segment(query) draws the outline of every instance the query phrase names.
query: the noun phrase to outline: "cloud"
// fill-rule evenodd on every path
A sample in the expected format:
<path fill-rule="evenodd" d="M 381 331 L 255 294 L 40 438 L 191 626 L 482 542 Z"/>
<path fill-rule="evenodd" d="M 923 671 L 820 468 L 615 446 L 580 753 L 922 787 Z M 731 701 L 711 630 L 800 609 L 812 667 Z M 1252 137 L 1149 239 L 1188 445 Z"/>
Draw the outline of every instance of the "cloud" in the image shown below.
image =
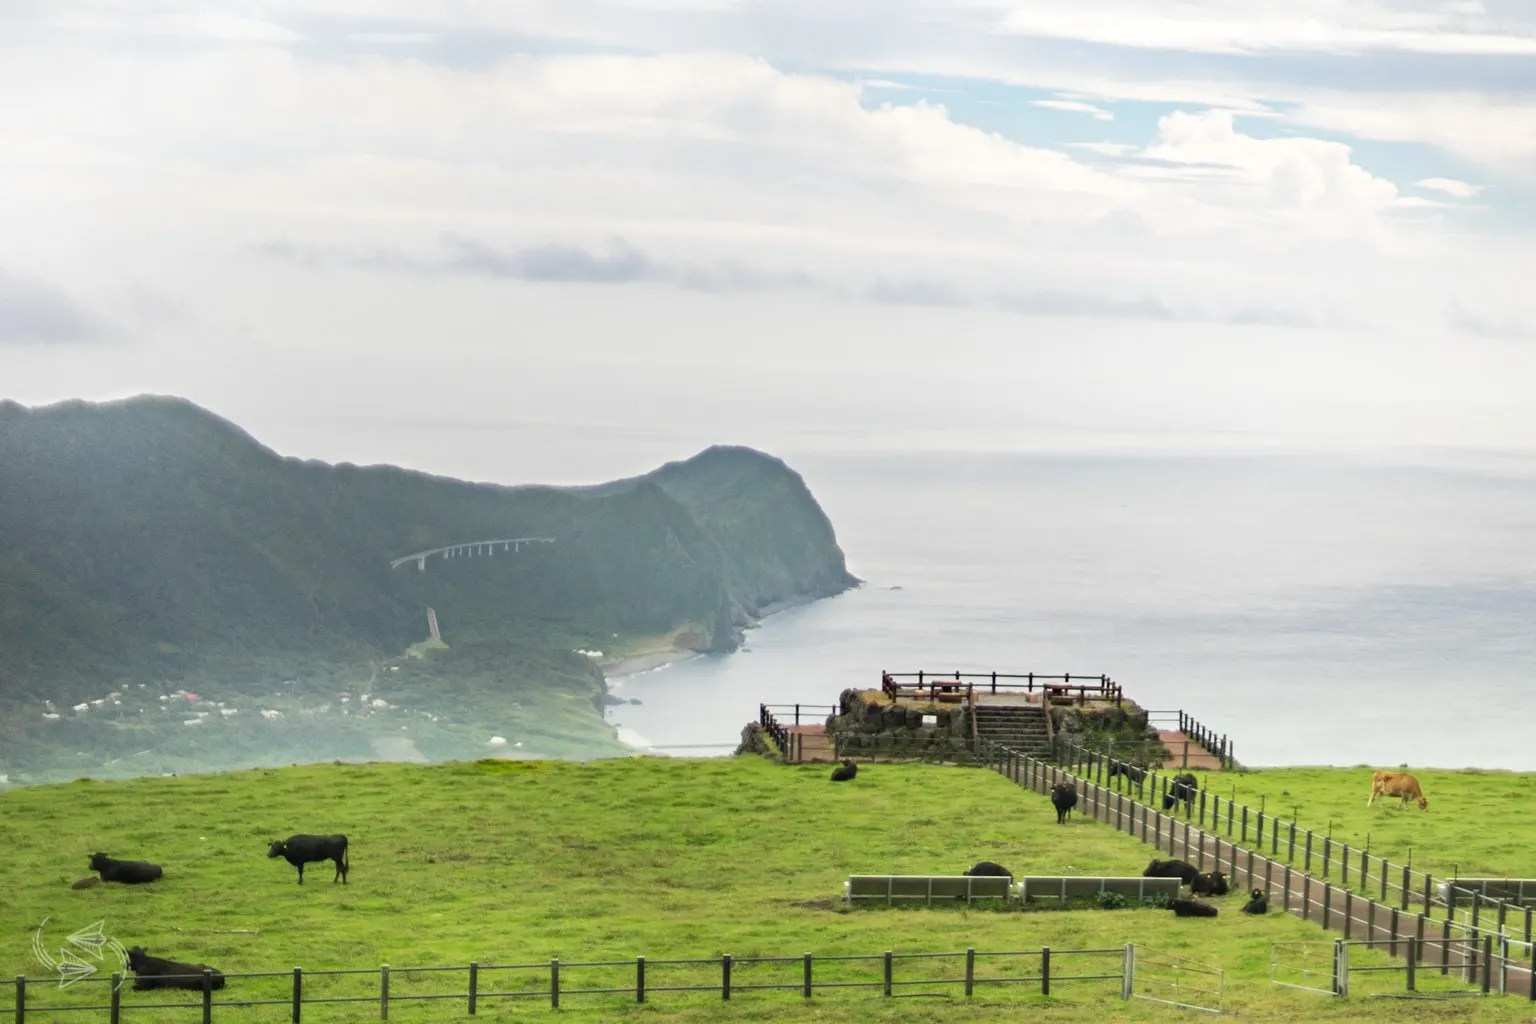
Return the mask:
<path fill-rule="evenodd" d="M 1498 339 L 1536 337 L 1536 325 L 1524 322 L 1515 317 L 1490 316 L 1473 312 L 1464 305 L 1458 297 L 1451 301 L 1446 320 L 1455 327 L 1481 337 Z"/>
<path fill-rule="evenodd" d="M 101 327 L 70 298 L 48 284 L 20 276 L 0 268 L 0 345 L 53 345 L 86 343 L 98 340 L 102 335 Z"/>
<path fill-rule="evenodd" d="M 285 239 L 258 243 L 253 250 L 268 258 L 312 268 L 340 266 L 359 270 L 428 275 L 468 275 L 536 283 L 620 285 L 646 282 L 668 284 L 693 291 L 716 292 L 822 288 L 827 286 L 804 272 L 759 269 L 727 261 L 708 263 L 660 260 L 618 236 L 610 240 L 605 251 L 568 243 L 548 242 L 503 248 L 473 237 L 449 233 L 439 239 L 443 255 L 425 256 L 379 246 L 358 247 L 335 244 L 297 244 Z"/>
<path fill-rule="evenodd" d="M 1110 111 L 1086 102 L 1072 100 L 1054 99 L 1031 100 L 1031 105 L 1048 109 L 1089 114 L 1096 120 L 1109 121 L 1114 120 L 1114 114 Z"/>
<path fill-rule="evenodd" d="M 1443 192 L 1458 198 L 1473 198 L 1481 193 L 1483 187 L 1458 180 L 1446 178 L 1425 178 L 1414 183 L 1419 188 Z"/>

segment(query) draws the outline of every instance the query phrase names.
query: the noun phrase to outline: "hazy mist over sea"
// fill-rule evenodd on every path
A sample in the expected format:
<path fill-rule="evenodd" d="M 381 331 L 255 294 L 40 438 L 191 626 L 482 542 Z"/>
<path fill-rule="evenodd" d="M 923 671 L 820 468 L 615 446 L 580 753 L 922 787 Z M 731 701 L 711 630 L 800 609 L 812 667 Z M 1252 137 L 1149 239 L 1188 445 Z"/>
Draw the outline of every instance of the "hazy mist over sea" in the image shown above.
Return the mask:
<path fill-rule="evenodd" d="M 920 454 L 800 455 L 793 458 L 834 522 L 853 571 L 868 582 L 862 590 L 774 617 L 749 636 L 748 651 L 700 658 L 615 682 L 616 695 L 643 701 L 608 712 L 632 740 L 659 746 L 732 742 L 761 702 L 831 704 L 845 686 L 876 684 L 880 669 L 1108 673 L 1146 708 L 1187 710 L 1209 726 L 1231 734 L 1239 760 L 1250 765 L 1310 763 L 1536 768 L 1527 730 L 1535 707 L 1536 633 L 1536 476 L 1521 462 L 1462 459 L 1464 468 L 1391 465 L 1379 459 L 1309 456 Z"/>

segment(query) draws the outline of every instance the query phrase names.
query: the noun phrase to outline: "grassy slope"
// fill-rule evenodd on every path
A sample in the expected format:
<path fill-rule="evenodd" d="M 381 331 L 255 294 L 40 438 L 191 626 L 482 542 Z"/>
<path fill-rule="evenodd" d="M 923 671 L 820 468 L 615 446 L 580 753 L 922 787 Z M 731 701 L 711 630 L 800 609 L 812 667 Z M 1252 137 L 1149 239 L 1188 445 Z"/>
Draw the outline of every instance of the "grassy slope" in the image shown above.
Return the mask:
<path fill-rule="evenodd" d="M 1275 768 L 1236 773 L 1204 773 L 1202 785 L 1225 799 L 1231 796 L 1257 810 L 1263 798 L 1267 813 L 1279 813 L 1288 821 L 1294 812 L 1299 828 L 1311 828 L 1319 837 L 1314 846 L 1315 856 L 1321 856 L 1321 838 L 1331 828 L 1335 843 L 1346 842 L 1358 853 L 1369 835 L 1371 856 L 1387 856 L 1395 866 L 1407 863 L 1411 849 L 1413 869 L 1446 878 L 1459 869 L 1460 875 L 1536 878 L 1536 848 L 1531 843 L 1529 810 L 1536 795 L 1536 776 L 1502 771 L 1413 769 L 1431 805 L 1426 813 L 1413 804 L 1403 811 L 1394 800 L 1367 808 L 1372 768 Z"/>
<path fill-rule="evenodd" d="M 109 935 L 161 954 L 208 961 L 232 972 L 351 966 L 498 963 L 732 955 L 844 954 L 1101 947 L 1132 940 L 1228 968 L 1228 1005 L 1246 1019 L 1416 1019 L 1414 1009 L 1397 1004 L 1346 1003 L 1272 989 L 1266 976 L 1271 941 L 1322 939 L 1319 929 L 1282 915 L 1245 919 L 1231 896 L 1217 921 L 1181 921 L 1158 910 L 1003 913 L 997 911 L 841 909 L 835 900 L 848 873 L 957 873 L 979 858 L 999 860 L 1018 873 L 1139 873 L 1152 851 L 1134 840 L 1082 819 L 1058 828 L 1048 803 L 981 769 L 869 766 L 852 785 L 832 786 L 823 767 L 784 768 L 756 759 L 698 761 L 626 759 L 600 762 L 490 762 L 441 765 L 338 765 L 24 789 L 0 796 L 9 843 L 6 900 L 0 907 L 0 971 L 36 971 L 26 953 L 36 923 L 51 915 L 58 937 L 101 918 Z M 726 1006 L 702 993 L 658 993 L 641 1009 L 616 996 L 570 996 L 561 1011 L 565 1019 L 978 1021 L 995 1019 L 1000 1005 L 1041 1002 L 1018 987 L 982 989 L 973 1002 L 956 996 L 888 1001 L 860 989 L 820 994 L 809 1008 L 785 993 L 748 993 Z M 352 884 L 334 887 L 320 865 L 301 889 L 288 865 L 263 858 L 266 840 L 293 832 L 334 830 L 353 837 Z M 1046 1020 L 1153 1019 L 1171 1014 L 1143 1003 L 1121 1004 L 1107 984 L 1057 985 Z M 167 877 L 151 887 L 68 889 L 95 849 L 164 862 Z M 1512 1000 L 1425 1009 L 1422 1019 L 1522 1019 L 1524 1004 Z M 463 976 L 400 974 L 395 993 L 462 990 Z M 569 971 L 566 987 L 631 984 L 631 969 Z M 365 995 L 376 991 L 377 977 L 311 981 L 308 991 Z M 399 1020 L 457 1020 L 458 1003 L 392 1007 Z M 650 984 L 710 983 L 718 967 L 657 969 Z M 366 1007 L 306 1009 L 309 1021 L 362 1020 L 377 1012 Z M 241 980 L 238 993 L 281 998 L 285 982 Z M 736 983 L 795 980 L 760 968 L 744 968 Z M 499 988 L 538 987 L 542 977 L 496 977 Z M 218 1020 L 259 1020 L 261 1011 L 220 1011 Z M 90 997 L 79 988 L 42 993 L 52 1001 Z M 520 1012 L 529 1020 L 549 1013 L 536 1003 Z M 923 968 L 953 975 L 954 967 L 931 962 Z"/>

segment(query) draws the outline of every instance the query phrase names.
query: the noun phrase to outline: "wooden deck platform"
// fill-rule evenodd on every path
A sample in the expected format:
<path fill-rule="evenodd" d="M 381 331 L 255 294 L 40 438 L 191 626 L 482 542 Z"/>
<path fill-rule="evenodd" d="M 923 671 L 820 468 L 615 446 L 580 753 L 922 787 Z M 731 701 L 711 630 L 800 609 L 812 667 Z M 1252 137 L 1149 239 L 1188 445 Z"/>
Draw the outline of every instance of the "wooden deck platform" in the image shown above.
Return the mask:
<path fill-rule="evenodd" d="M 1171 759 L 1164 766 L 1168 769 L 1190 768 L 1208 770 L 1222 770 L 1223 766 L 1219 759 L 1199 743 L 1189 738 L 1185 733 L 1174 730 L 1160 730 L 1159 738 L 1168 751 Z"/>
<path fill-rule="evenodd" d="M 835 760 L 833 745 L 822 724 L 787 726 L 786 730 L 790 735 L 793 755 L 788 759 L 794 762 L 831 762 Z"/>

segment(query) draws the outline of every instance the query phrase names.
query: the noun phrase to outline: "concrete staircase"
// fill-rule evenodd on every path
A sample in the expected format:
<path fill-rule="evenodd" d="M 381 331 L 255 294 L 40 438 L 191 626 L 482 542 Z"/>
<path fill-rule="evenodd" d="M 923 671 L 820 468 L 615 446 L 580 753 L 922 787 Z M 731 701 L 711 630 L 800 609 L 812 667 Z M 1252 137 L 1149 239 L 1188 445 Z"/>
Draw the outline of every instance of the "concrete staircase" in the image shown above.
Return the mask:
<path fill-rule="evenodd" d="M 999 706 L 979 705 L 973 708 L 978 738 L 1006 746 L 1021 753 L 1045 759 L 1053 758 L 1044 708 L 1038 706 Z"/>

